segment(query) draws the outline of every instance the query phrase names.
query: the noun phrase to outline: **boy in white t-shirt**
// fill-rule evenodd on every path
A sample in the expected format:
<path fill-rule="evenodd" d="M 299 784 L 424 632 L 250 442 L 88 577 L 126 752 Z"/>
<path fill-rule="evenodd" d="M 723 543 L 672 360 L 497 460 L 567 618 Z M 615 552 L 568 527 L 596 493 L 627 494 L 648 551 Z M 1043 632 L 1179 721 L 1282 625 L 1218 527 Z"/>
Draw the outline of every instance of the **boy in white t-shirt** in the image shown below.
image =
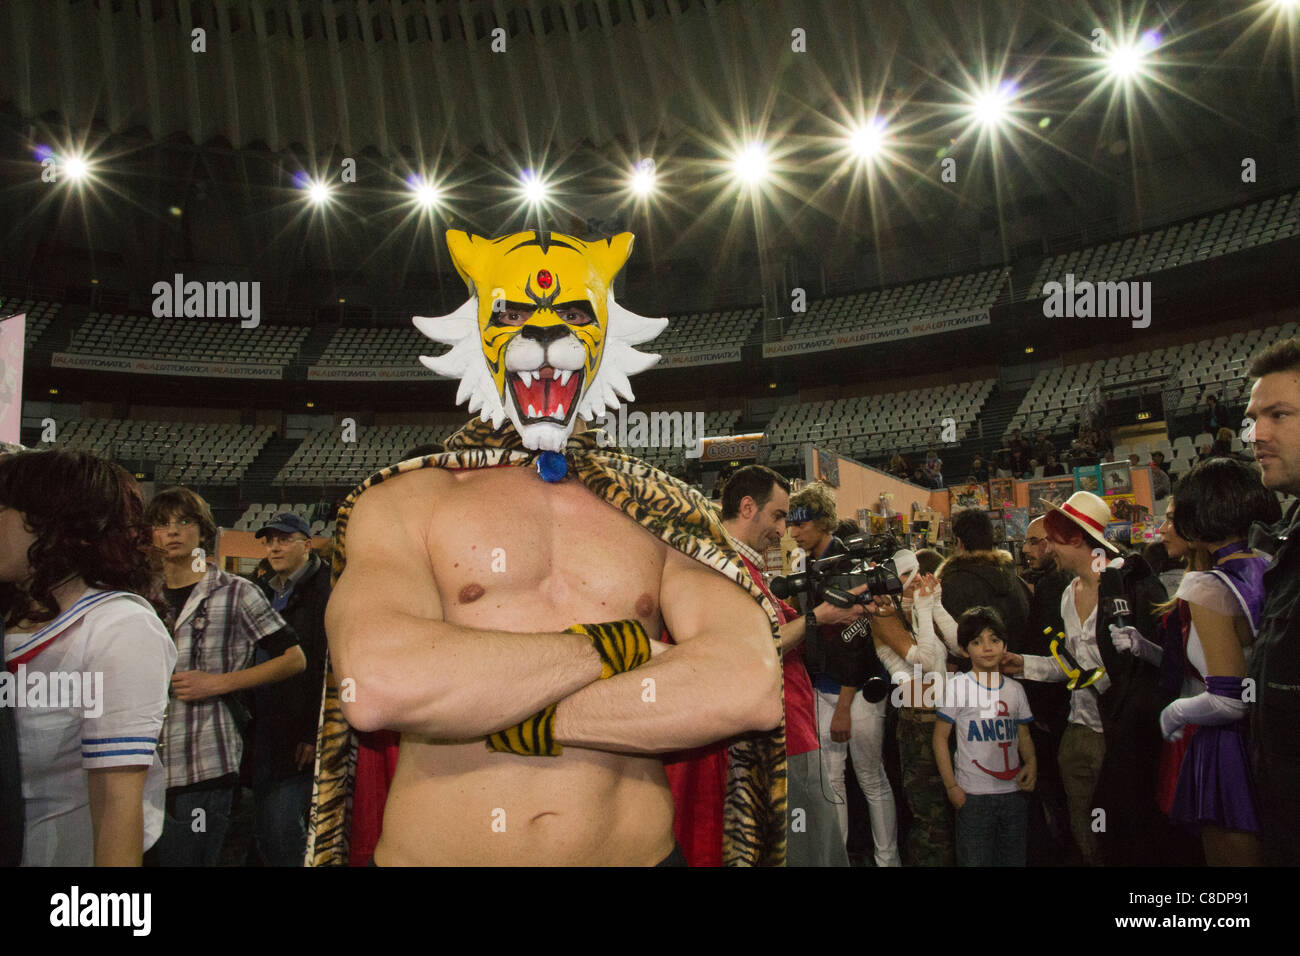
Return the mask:
<path fill-rule="evenodd" d="M 1025 792 L 1033 790 L 1036 780 L 1036 756 L 1028 728 L 1033 719 L 1024 690 L 1017 681 L 1002 676 L 999 666 L 1007 645 L 1005 625 L 995 609 L 975 606 L 963 614 L 958 623 L 958 645 L 971 656 L 972 670 L 949 681 L 934 729 L 934 753 L 950 801 L 956 809 L 956 854 L 958 866 L 1026 866 L 1027 808 Z M 957 733 L 955 775 L 948 740 L 954 727 Z"/>

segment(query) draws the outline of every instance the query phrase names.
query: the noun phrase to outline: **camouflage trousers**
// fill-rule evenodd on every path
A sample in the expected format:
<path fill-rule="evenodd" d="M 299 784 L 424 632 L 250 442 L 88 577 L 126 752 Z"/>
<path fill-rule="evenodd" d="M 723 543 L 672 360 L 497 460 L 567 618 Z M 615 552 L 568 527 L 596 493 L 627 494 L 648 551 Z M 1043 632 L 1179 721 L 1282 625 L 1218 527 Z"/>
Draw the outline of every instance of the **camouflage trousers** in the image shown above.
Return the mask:
<path fill-rule="evenodd" d="M 955 865 L 953 811 L 935 760 L 933 745 L 933 735 L 936 718 L 934 712 L 908 707 L 899 708 L 896 736 L 900 758 L 904 795 L 912 815 L 912 822 L 906 839 L 907 863 L 913 866 L 951 867 Z"/>

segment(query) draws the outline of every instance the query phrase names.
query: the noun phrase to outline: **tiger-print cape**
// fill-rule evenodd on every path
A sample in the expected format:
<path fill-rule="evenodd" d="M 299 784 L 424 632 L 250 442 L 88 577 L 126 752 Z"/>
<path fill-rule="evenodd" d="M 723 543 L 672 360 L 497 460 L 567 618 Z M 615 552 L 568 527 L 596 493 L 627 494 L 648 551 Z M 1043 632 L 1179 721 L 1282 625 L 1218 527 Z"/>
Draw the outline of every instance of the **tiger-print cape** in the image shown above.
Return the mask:
<path fill-rule="evenodd" d="M 745 589 L 767 614 L 774 640 L 779 642 L 776 613 L 734 552 L 714 510 L 697 490 L 629 455 L 601 447 L 593 430 L 572 435 L 564 451 L 570 470 L 590 491 L 684 554 L 718 571 Z M 784 721 L 775 731 L 744 735 L 730 743 L 724 815 L 722 859 L 727 866 L 784 865 L 786 849 L 786 758 Z M 306 857 L 309 866 L 346 865 L 358 739 L 342 716 L 337 681 L 327 658 L 325 689 L 317 741 L 315 773 Z M 332 579 L 335 583 L 346 565 L 345 534 L 350 513 L 358 497 L 371 486 L 402 473 L 428 467 L 461 469 L 533 464 L 538 454 L 525 448 L 510 423 L 496 431 L 476 418 L 447 440 L 445 453 L 413 459 L 382 469 L 359 485 L 340 506 L 335 534 Z"/>

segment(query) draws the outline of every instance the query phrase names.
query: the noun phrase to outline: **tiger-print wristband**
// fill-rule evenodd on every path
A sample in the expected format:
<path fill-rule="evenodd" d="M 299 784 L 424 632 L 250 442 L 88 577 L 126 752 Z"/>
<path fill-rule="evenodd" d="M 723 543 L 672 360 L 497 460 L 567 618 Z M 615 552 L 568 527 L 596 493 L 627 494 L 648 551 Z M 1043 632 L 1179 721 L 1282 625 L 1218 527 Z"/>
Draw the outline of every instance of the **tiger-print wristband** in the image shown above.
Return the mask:
<path fill-rule="evenodd" d="M 554 735 L 557 701 L 514 726 L 489 735 L 486 740 L 487 748 L 493 752 L 505 752 L 526 756 L 559 756 L 562 752 L 562 747 Z"/>
<path fill-rule="evenodd" d="M 632 619 L 607 623 L 575 625 L 567 629 L 571 633 L 585 634 L 590 638 L 601 659 L 602 667 L 600 678 L 605 679 L 635 668 L 649 660 L 651 656 L 650 640 L 639 620 Z"/>

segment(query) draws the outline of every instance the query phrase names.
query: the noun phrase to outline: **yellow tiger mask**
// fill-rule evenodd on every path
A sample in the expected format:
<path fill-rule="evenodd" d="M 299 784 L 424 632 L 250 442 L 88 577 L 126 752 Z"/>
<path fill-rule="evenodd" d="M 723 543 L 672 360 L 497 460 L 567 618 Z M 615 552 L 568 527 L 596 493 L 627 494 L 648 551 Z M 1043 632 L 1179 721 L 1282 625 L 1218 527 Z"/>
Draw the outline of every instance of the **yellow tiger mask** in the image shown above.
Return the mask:
<path fill-rule="evenodd" d="M 659 335 L 668 321 L 635 315 L 615 303 L 611 285 L 630 253 L 634 237 L 629 233 L 591 242 L 558 233 L 530 231 L 489 239 L 450 229 L 447 240 L 453 263 L 470 288 L 471 297 L 460 309 L 443 317 L 414 317 L 414 324 L 425 336 L 453 347 L 439 357 L 420 356 L 420 361 L 436 373 L 461 380 L 456 402 L 469 401 L 468 409 L 498 428 L 508 416 L 526 446 L 535 450 L 562 451 L 579 418 L 592 420 L 634 398 L 628 378 L 658 362 L 659 356 L 632 348 Z"/>

